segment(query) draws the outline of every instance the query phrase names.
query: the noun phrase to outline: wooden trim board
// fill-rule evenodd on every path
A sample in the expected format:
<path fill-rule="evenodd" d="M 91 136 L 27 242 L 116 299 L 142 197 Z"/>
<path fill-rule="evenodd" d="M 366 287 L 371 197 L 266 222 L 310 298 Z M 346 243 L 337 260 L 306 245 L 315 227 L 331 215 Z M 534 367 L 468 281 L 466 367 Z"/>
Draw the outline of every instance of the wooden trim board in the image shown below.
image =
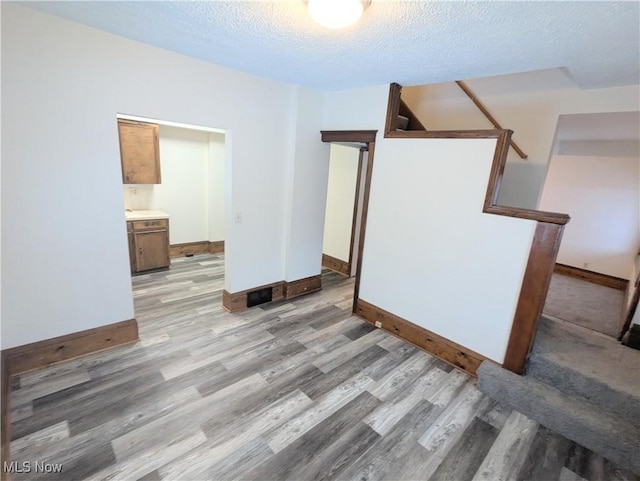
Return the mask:
<path fill-rule="evenodd" d="M 124 321 L 53 338 L 8 349 L 2 351 L 10 375 L 15 375 L 43 368 L 79 357 L 128 344 L 138 341 L 138 328 L 136 319 Z"/>
<path fill-rule="evenodd" d="M 188 255 L 192 255 L 209 253 L 209 241 L 202 241 L 198 242 L 193 242 L 177 244 L 171 244 L 169 250 L 169 254 L 171 258 L 182 257 Z"/>
<path fill-rule="evenodd" d="M 559 274 L 584 280 L 596 284 L 624 291 L 626 290 L 629 283 L 627 280 L 620 278 L 579 268 L 563 264 L 557 263 L 555 265 L 554 272 Z"/>
<path fill-rule="evenodd" d="M 538 322 L 542 312 L 548 291 L 564 227 L 563 225 L 538 222 L 525 271 L 504 361 L 502 367 L 518 374 L 523 374 L 528 355 L 534 340 Z"/>
<path fill-rule="evenodd" d="M 316 275 L 290 282 L 284 281 L 280 281 L 249 289 L 233 293 L 223 290 L 223 308 L 230 313 L 239 312 L 247 309 L 247 297 L 248 293 L 258 290 L 268 288 L 272 288 L 272 302 L 297 297 L 321 290 L 321 275 Z"/>
<path fill-rule="evenodd" d="M 347 131 L 321 131 L 321 138 L 322 142 L 343 142 L 366 143 L 375 141 L 377 130 L 351 130 Z"/>
<path fill-rule="evenodd" d="M 323 253 L 322 258 L 322 266 L 333 271 L 343 275 L 349 276 L 351 271 L 351 264 Z"/>
<path fill-rule="evenodd" d="M 192 242 L 179 244 L 174 244 L 170 245 L 169 254 L 171 258 L 183 257 L 187 255 L 208 254 L 206 253 L 215 254 L 224 253 L 224 241 L 200 241 L 196 242 Z"/>
<path fill-rule="evenodd" d="M 362 319 L 419 348 L 453 366 L 475 377 L 477 369 L 486 357 L 445 338 L 431 332 L 421 327 L 361 299 L 357 299 L 355 314 Z"/>
<path fill-rule="evenodd" d="M 225 252 L 225 242 L 226 241 L 223 240 L 219 241 L 210 241 L 209 244 L 209 251 L 207 251 L 211 254 L 220 254 Z"/>
<path fill-rule="evenodd" d="M 358 244 L 358 251 L 356 263 L 356 270 L 354 286 L 354 300 L 352 310 L 355 314 L 356 311 L 357 301 L 359 297 L 360 284 L 363 261 L 364 248 L 366 237 L 366 232 L 369 204 L 373 170 L 375 149 L 375 141 L 371 141 L 367 145 L 368 154 L 365 175 L 364 190 L 363 194 L 362 207 L 360 214 L 360 230 Z"/>
<path fill-rule="evenodd" d="M 351 233 L 350 238 L 348 264 L 344 273 L 345 275 L 350 276 L 351 274 L 351 266 L 353 265 L 355 241 L 356 239 L 356 231 L 360 212 L 359 211 L 359 204 L 362 185 L 362 176 L 364 165 L 364 153 L 367 152 L 367 147 L 361 147 L 359 151 L 357 173 L 352 216 Z"/>
<path fill-rule="evenodd" d="M 289 282 L 285 281 L 284 285 L 285 295 L 285 299 L 290 299 L 315 292 L 316 292 L 322 289 L 321 274 Z"/>
<path fill-rule="evenodd" d="M 11 436 L 10 413 L 10 398 L 9 393 L 10 389 L 10 375 L 4 352 L 1 352 L 1 384 L 0 411 L 0 427 L 1 447 L 0 464 L 1 468 L 0 480 L 4 481 L 8 479 L 9 473 L 4 469 L 5 463 L 10 463 L 10 440 Z"/>
<path fill-rule="evenodd" d="M 391 83 L 389 88 L 388 105 L 385 122 L 384 137 L 387 138 L 391 132 L 396 132 L 396 122 L 400 109 L 401 92 L 402 86 L 397 83 Z"/>
<path fill-rule="evenodd" d="M 4 463 L 10 463 L 10 381 L 11 377 L 91 354 L 133 343 L 139 340 L 137 323 L 135 319 L 124 321 L 82 331 L 7 349 L 1 351 L 1 414 L 0 436 L 2 443 L 0 465 L 2 466 L 0 479 L 4 481 L 9 479 L 9 473 L 4 471 Z"/>
<path fill-rule="evenodd" d="M 223 302 L 222 304 L 224 309 L 231 313 L 242 311 L 247 309 L 247 294 L 250 292 L 266 288 L 272 288 L 272 301 L 276 301 L 284 299 L 285 281 L 279 281 L 272 283 L 233 293 L 230 293 L 224 289 L 223 294 Z"/>

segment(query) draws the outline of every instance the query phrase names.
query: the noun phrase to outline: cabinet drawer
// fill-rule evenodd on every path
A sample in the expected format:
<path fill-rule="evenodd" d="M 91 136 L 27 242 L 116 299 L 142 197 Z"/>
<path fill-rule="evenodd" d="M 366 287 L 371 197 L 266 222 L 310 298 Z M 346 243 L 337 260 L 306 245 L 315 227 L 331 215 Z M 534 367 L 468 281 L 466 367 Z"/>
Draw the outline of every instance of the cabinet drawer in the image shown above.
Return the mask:
<path fill-rule="evenodd" d="M 168 219 L 152 219 L 154 220 L 134 221 L 132 222 L 134 230 L 140 230 L 154 228 L 168 228 Z"/>

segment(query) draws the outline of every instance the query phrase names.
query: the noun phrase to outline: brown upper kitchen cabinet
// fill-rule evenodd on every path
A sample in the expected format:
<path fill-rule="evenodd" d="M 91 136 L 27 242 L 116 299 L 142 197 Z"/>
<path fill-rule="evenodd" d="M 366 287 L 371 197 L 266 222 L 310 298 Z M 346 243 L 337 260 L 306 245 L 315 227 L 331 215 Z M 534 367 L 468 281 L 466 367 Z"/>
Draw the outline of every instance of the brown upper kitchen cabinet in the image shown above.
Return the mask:
<path fill-rule="evenodd" d="M 159 152 L 159 128 L 156 124 L 118 119 L 118 128 L 123 180 L 123 184 L 161 184 L 161 179 Z"/>

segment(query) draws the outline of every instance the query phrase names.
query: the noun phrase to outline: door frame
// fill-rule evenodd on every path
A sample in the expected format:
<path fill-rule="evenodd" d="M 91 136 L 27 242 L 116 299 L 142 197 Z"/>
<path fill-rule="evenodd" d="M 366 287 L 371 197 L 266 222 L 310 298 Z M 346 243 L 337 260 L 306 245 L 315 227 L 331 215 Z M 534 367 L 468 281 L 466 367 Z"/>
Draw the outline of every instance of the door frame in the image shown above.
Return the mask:
<path fill-rule="evenodd" d="M 321 141 L 327 143 L 355 143 L 364 144 L 368 154 L 368 158 L 364 180 L 364 189 L 362 207 L 360 214 L 360 230 L 354 289 L 354 294 L 352 312 L 355 312 L 359 294 L 363 255 L 366 233 L 366 225 L 369 201 L 374 158 L 375 144 L 377 130 L 344 130 L 342 131 L 321 131 Z M 353 249 L 353 242 L 354 230 L 352 227 L 352 244 L 351 249 Z M 363 153 L 361 150 L 360 165 L 362 165 L 362 157 Z M 356 203 L 359 196 L 359 191 L 356 194 Z M 352 259 L 352 252 L 350 252 L 350 264 Z M 354 225 L 356 219 L 354 214 Z"/>

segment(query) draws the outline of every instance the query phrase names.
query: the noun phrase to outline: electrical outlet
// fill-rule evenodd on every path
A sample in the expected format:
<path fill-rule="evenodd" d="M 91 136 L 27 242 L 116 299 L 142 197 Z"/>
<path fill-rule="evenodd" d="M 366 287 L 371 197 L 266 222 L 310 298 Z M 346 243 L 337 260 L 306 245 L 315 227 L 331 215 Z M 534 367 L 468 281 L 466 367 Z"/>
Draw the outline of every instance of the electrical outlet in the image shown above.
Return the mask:
<path fill-rule="evenodd" d="M 235 212 L 234 215 L 234 222 L 237 223 L 242 223 L 242 212 Z"/>
<path fill-rule="evenodd" d="M 130 189 L 130 193 L 135 196 L 138 195 L 138 189 L 134 187 L 133 187 L 131 188 Z"/>
<path fill-rule="evenodd" d="M 583 263 L 583 267 L 584 269 L 588 269 L 589 268 L 589 264 L 590 263 L 587 262 Z"/>
<path fill-rule="evenodd" d="M 375 326 L 376 328 L 380 328 L 382 327 L 382 323 L 379 321 L 375 321 Z"/>

